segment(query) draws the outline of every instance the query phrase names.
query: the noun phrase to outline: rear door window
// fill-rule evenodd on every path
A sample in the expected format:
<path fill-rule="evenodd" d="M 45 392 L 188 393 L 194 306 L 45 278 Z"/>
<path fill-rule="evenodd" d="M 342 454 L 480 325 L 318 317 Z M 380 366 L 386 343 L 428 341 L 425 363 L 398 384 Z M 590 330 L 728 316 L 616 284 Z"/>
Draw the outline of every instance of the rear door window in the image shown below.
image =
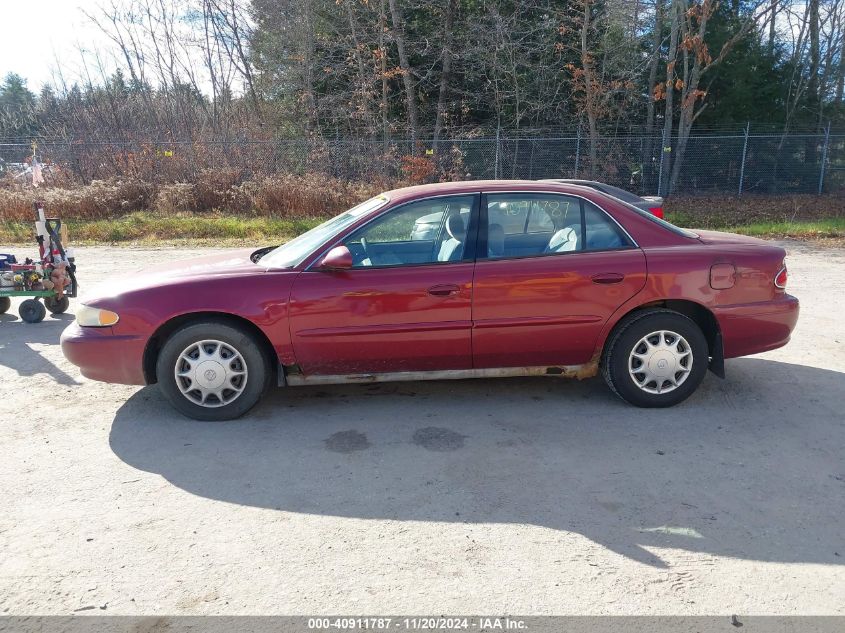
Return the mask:
<path fill-rule="evenodd" d="M 622 229 L 606 213 L 590 202 L 579 198 L 557 194 L 519 193 L 489 194 L 487 198 L 487 258 L 532 257 L 582 251 L 611 250 L 630 247 L 634 245 Z"/>
<path fill-rule="evenodd" d="M 631 241 L 618 225 L 606 215 L 607 214 L 591 203 L 584 202 L 584 231 L 585 237 L 583 250 L 608 250 L 628 247 L 632 245 Z"/>

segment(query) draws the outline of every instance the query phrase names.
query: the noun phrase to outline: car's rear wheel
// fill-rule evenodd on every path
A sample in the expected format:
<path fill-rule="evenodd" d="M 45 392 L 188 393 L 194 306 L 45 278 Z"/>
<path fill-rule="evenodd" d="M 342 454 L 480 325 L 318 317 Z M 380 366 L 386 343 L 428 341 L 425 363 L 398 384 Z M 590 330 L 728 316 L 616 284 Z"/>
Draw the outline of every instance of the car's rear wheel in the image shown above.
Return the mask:
<path fill-rule="evenodd" d="M 0 314 L 3 314 L 7 312 L 11 306 L 11 301 L 9 297 L 0 297 Z"/>
<path fill-rule="evenodd" d="M 271 364 L 260 344 L 251 333 L 227 323 L 215 321 L 205 321 L 188 325 L 174 332 L 161 348 L 156 365 L 157 380 L 162 391 L 174 407 L 186 416 L 199 420 L 220 421 L 240 417 L 253 407 L 269 387 L 272 376 Z"/>
<path fill-rule="evenodd" d="M 634 314 L 619 325 L 610 338 L 604 352 L 601 369 L 605 379 L 612 390 L 623 399 L 637 407 L 668 407 L 680 403 L 691 395 L 702 381 L 707 370 L 709 352 L 706 338 L 696 323 L 682 314 L 670 310 L 656 309 Z"/>

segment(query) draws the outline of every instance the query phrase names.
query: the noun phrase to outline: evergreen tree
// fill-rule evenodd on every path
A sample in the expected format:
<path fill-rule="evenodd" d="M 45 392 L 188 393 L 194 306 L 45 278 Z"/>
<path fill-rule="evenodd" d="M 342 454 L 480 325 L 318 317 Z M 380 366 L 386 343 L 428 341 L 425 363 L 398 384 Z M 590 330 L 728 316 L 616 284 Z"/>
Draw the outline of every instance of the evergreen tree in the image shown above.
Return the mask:
<path fill-rule="evenodd" d="M 4 79 L 0 89 L 0 137 L 7 138 L 27 139 L 37 132 L 36 100 L 35 95 L 26 87 L 26 82 L 21 76 L 14 73 L 8 73 Z"/>

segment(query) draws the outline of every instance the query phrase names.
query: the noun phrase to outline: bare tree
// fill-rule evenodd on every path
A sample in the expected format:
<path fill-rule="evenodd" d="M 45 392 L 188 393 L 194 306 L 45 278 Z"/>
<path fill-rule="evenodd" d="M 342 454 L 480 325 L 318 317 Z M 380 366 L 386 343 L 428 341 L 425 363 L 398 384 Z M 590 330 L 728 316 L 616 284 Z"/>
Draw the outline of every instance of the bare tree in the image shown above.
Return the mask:
<path fill-rule="evenodd" d="M 418 137 L 419 124 L 418 119 L 417 99 L 415 91 L 413 72 L 409 60 L 404 31 L 404 22 L 395 0 L 389 0 L 389 5 L 392 22 L 392 38 L 396 45 L 398 53 L 406 99 L 409 130 L 412 143 L 413 145 Z"/>
<path fill-rule="evenodd" d="M 457 6 L 457 0 L 446 0 L 446 6 L 444 20 L 441 73 L 436 112 L 433 141 L 435 154 L 437 150 L 437 145 L 442 131 L 446 108 L 446 101 L 451 75 L 454 17 Z"/>

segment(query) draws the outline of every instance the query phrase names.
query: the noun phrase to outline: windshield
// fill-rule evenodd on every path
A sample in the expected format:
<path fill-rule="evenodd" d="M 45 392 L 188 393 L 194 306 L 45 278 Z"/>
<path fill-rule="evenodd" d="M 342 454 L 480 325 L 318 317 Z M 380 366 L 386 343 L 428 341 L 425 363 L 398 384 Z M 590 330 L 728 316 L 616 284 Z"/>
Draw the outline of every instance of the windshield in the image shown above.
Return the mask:
<path fill-rule="evenodd" d="M 273 268 L 292 268 L 297 266 L 318 247 L 351 225 L 362 216 L 383 206 L 389 201 L 385 195 L 379 195 L 362 203 L 343 213 L 325 222 L 267 253 L 260 260 L 261 264 Z"/>

